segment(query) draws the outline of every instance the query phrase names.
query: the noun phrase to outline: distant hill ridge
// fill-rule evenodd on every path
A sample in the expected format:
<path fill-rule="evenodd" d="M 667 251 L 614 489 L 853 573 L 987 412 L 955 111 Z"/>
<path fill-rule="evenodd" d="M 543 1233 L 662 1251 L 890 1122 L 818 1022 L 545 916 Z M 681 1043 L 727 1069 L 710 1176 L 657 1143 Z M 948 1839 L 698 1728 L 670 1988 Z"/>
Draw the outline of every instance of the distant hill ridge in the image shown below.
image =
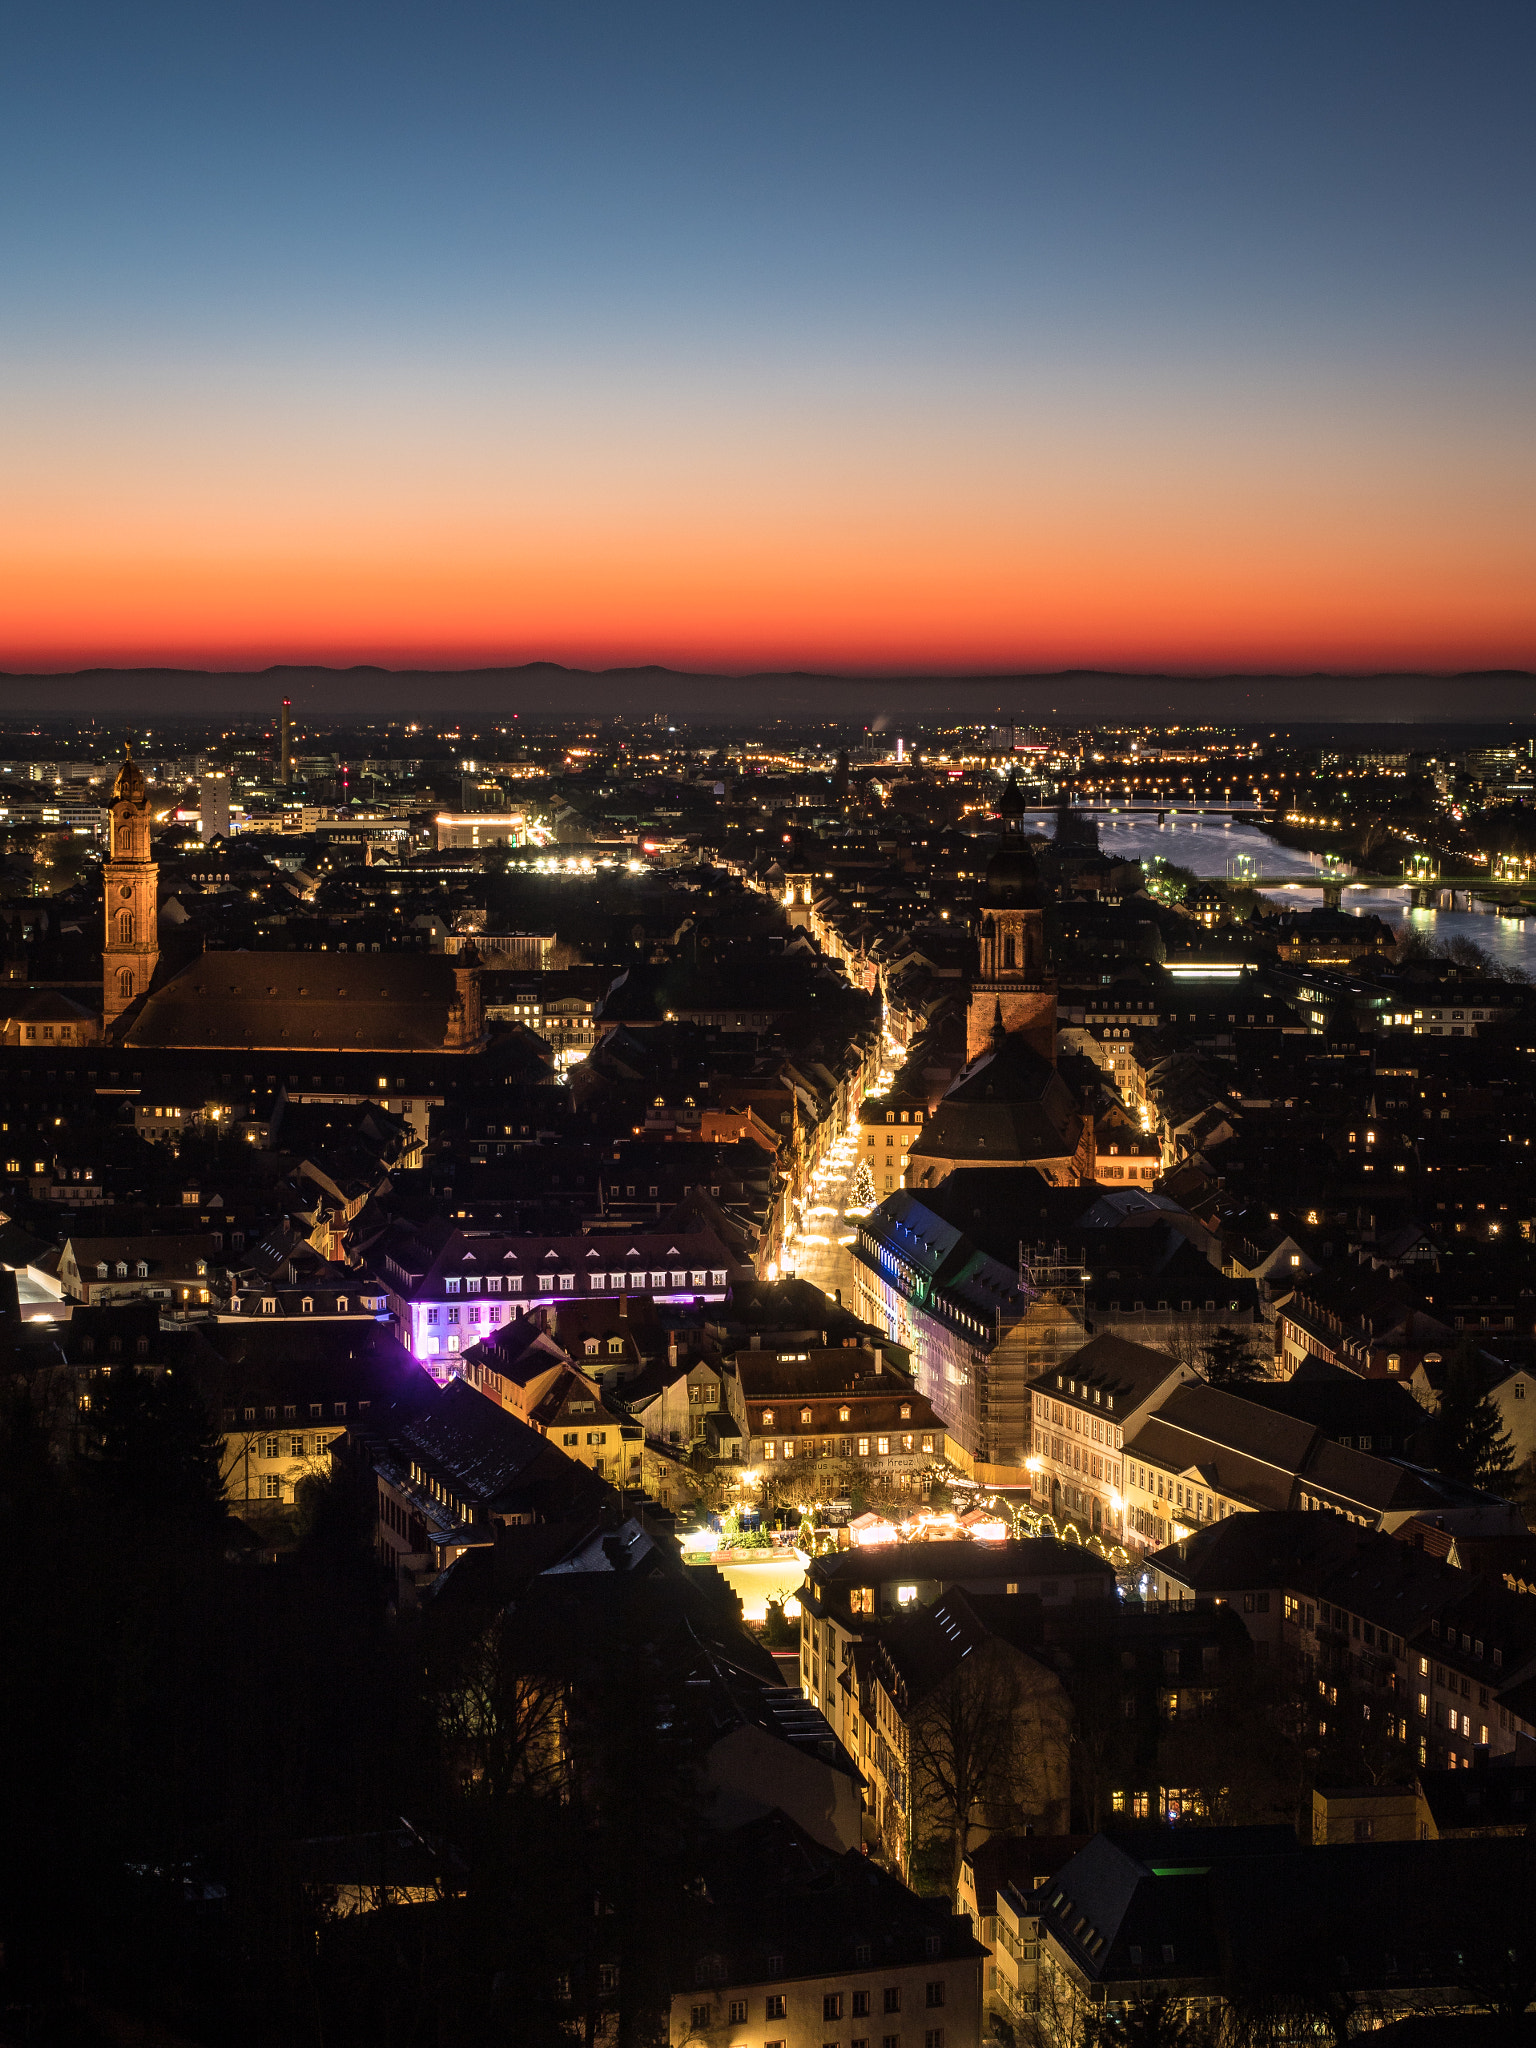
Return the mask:
<path fill-rule="evenodd" d="M 885 724 L 947 718 L 1027 722 L 1165 721 L 1258 724 L 1536 723 L 1536 674 L 1516 671 L 1473 671 L 1450 675 L 1404 674 L 1182 675 L 1075 670 L 1036 674 L 836 674 L 805 671 L 762 671 L 730 675 L 676 670 L 656 665 L 589 670 L 548 661 L 513 666 L 449 669 L 283 665 L 238 672 L 169 668 L 99 668 L 66 674 L 0 672 L 0 715 L 243 716 L 270 712 L 285 694 L 303 716 L 444 716 L 655 715 L 760 726 L 775 716 L 801 721 L 824 717 Z"/>

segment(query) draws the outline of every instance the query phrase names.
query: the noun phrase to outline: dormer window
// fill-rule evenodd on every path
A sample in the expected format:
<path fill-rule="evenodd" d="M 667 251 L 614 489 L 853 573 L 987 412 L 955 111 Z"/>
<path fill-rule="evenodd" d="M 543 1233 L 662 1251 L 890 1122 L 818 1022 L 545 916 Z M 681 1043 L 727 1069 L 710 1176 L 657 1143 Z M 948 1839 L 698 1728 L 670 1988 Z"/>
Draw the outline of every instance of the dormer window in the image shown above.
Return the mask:
<path fill-rule="evenodd" d="M 460 1280 L 456 1277 L 448 1277 L 445 1281 L 445 1291 L 450 1295 L 457 1295 L 460 1291 Z"/>
<path fill-rule="evenodd" d="M 762 1424 L 764 1428 L 773 1428 L 775 1423 L 775 1411 L 771 1408 L 762 1410 Z"/>
<path fill-rule="evenodd" d="M 851 1408 L 845 1404 L 840 1407 L 838 1411 L 838 1418 L 840 1422 L 847 1423 L 851 1421 Z"/>
<path fill-rule="evenodd" d="M 912 1419 L 912 1405 L 908 1402 L 903 1402 L 900 1407 L 900 1420 L 907 1421 Z"/>
<path fill-rule="evenodd" d="M 812 1410 L 808 1407 L 802 1407 L 799 1418 L 802 1425 L 810 1425 L 812 1418 Z"/>

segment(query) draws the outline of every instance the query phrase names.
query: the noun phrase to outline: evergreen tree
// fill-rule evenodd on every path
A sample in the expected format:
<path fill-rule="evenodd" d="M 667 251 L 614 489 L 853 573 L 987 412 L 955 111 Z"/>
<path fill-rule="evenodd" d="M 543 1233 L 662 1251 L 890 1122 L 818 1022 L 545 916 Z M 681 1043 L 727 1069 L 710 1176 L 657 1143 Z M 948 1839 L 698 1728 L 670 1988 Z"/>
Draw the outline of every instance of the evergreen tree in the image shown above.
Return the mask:
<path fill-rule="evenodd" d="M 852 1203 L 854 1207 L 869 1208 L 875 1205 L 877 1197 L 874 1179 L 867 1161 L 861 1159 L 855 1178 L 852 1196 Z"/>
<path fill-rule="evenodd" d="M 1475 1344 L 1464 1340 L 1449 1359 L 1433 1432 L 1435 1465 L 1444 1475 L 1507 1497 L 1514 1491 L 1517 1481 L 1514 1448 L 1484 1383 L 1483 1361 Z"/>
<path fill-rule="evenodd" d="M 211 1522 L 222 1520 L 224 1486 L 221 1474 L 221 1437 L 211 1415 L 198 1399 L 189 1382 L 173 1372 L 155 1372 L 122 1366 L 113 1368 L 93 1406 L 91 1438 L 86 1447 L 87 1468 L 95 1490 L 114 1510 Z"/>
<path fill-rule="evenodd" d="M 1255 1348 L 1249 1332 L 1222 1325 L 1200 1353 L 1206 1377 L 1211 1385 L 1219 1387 L 1235 1387 L 1266 1375 L 1266 1362 Z"/>

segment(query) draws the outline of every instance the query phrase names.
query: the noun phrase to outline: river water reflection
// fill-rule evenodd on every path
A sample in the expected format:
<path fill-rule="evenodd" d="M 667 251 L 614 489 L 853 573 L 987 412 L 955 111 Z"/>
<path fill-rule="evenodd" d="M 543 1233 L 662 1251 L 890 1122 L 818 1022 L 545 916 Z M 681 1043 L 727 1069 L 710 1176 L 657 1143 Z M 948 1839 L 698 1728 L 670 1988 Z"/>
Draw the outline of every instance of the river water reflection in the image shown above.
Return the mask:
<path fill-rule="evenodd" d="M 1100 846 L 1110 857 L 1147 862 L 1161 858 L 1207 878 L 1228 878 L 1239 855 L 1249 855 L 1266 878 L 1295 877 L 1263 891 L 1271 901 L 1301 910 L 1322 905 L 1320 858 L 1280 846 L 1252 824 L 1222 816 L 1182 811 L 1159 824 L 1156 817 L 1094 812 Z M 1344 885 L 1341 907 L 1348 913 L 1377 915 L 1397 929 L 1407 925 L 1435 943 L 1460 936 L 1470 939 L 1500 965 L 1536 972 L 1536 916 L 1522 921 L 1479 910 L 1413 909 L 1410 889 Z M 1031 828 L 1048 835 L 1053 829 L 1054 813 L 1042 811 L 1029 814 Z"/>

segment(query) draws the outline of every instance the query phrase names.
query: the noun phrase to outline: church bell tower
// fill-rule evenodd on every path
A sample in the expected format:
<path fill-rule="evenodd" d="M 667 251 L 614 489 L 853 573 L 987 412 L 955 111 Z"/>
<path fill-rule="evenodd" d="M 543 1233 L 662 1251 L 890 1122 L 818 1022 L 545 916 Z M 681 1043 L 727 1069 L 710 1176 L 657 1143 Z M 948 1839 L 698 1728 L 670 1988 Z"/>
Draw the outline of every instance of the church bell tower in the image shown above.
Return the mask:
<path fill-rule="evenodd" d="M 158 867 L 150 858 L 150 809 L 146 779 L 128 749 L 114 786 L 111 799 L 109 858 L 104 867 L 103 1017 L 106 1034 L 130 1005 L 149 988 L 158 960 L 157 914 Z"/>
<path fill-rule="evenodd" d="M 1045 954 L 1043 898 L 1033 856 L 1023 830 L 1024 799 L 1015 778 L 1011 778 L 1002 802 L 1003 841 L 987 870 L 985 899 L 977 922 L 977 972 L 973 981 L 967 1020 L 967 1061 L 974 1060 L 994 1045 L 994 1033 L 1021 1034 L 1032 1049 L 1053 1066 L 1056 1060 L 1057 984 Z"/>

